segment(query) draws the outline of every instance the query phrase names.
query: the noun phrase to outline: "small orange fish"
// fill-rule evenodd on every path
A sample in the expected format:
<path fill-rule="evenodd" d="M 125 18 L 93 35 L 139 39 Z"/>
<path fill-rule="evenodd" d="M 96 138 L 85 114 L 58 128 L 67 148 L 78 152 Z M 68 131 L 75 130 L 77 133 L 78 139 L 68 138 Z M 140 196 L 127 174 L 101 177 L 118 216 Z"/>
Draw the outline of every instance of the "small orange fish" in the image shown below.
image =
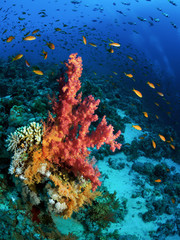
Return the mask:
<path fill-rule="evenodd" d="M 115 73 L 114 71 L 112 72 L 116 75 L 118 75 L 116 71 Z"/>
<path fill-rule="evenodd" d="M 37 34 L 35 33 L 39 32 L 39 29 L 37 29 L 33 31 L 32 34 Z"/>
<path fill-rule="evenodd" d="M 159 105 L 156 101 L 154 104 L 159 107 Z"/>
<path fill-rule="evenodd" d="M 161 181 L 161 179 L 157 179 L 156 181 L 155 179 L 155 182 L 160 183 Z"/>
<path fill-rule="evenodd" d="M 152 145 L 154 149 L 156 148 L 156 144 L 154 140 L 152 140 Z"/>
<path fill-rule="evenodd" d="M 28 36 L 26 37 L 22 40 L 28 41 L 35 40 L 37 38 L 34 36 Z"/>
<path fill-rule="evenodd" d="M 133 58 L 131 56 L 127 56 L 129 59 L 133 61 Z"/>
<path fill-rule="evenodd" d="M 175 150 L 175 146 L 171 144 L 170 143 L 170 147 L 174 150 Z"/>
<path fill-rule="evenodd" d="M 140 136 L 139 139 L 143 140 L 145 138 L 142 136 Z"/>
<path fill-rule="evenodd" d="M 170 139 L 171 141 L 175 141 L 174 140 L 171 136 Z"/>
<path fill-rule="evenodd" d="M 114 51 L 111 47 L 109 50 L 108 48 L 108 52 L 113 53 L 114 53 Z"/>
<path fill-rule="evenodd" d="M 157 94 L 163 97 L 165 95 L 163 93 L 159 92 L 157 92 Z"/>
<path fill-rule="evenodd" d="M 132 127 L 136 129 L 137 130 L 141 131 L 143 129 L 138 125 L 133 125 Z"/>
<path fill-rule="evenodd" d="M 86 37 L 84 35 L 83 37 L 83 42 L 86 46 L 87 42 Z"/>
<path fill-rule="evenodd" d="M 157 115 L 155 115 L 158 120 L 159 118 L 159 116 Z"/>
<path fill-rule="evenodd" d="M 172 197 L 171 201 L 174 205 L 175 203 L 175 199 L 173 198 Z"/>
<path fill-rule="evenodd" d="M 30 65 L 28 61 L 26 60 L 25 59 L 25 63 L 27 67 L 30 67 Z"/>
<path fill-rule="evenodd" d="M 33 70 L 34 73 L 38 75 L 43 75 L 43 72 L 39 70 Z"/>
<path fill-rule="evenodd" d="M 90 45 L 94 47 L 97 47 L 97 45 L 93 43 L 91 43 L 89 42 Z"/>
<path fill-rule="evenodd" d="M 165 142 L 166 140 L 164 136 L 160 134 L 159 135 L 160 139 Z"/>
<path fill-rule="evenodd" d="M 8 42 L 8 43 L 12 41 L 15 37 L 11 36 L 7 38 L 6 42 Z"/>
<path fill-rule="evenodd" d="M 148 81 L 147 83 L 150 87 L 154 89 L 155 87 L 153 83 L 151 83 Z"/>
<path fill-rule="evenodd" d="M 54 44 L 50 42 L 46 42 L 46 44 L 50 49 L 54 50 L 55 49 L 55 45 Z"/>
<path fill-rule="evenodd" d="M 147 112 L 143 112 L 144 115 L 147 119 L 148 117 L 148 113 Z"/>
<path fill-rule="evenodd" d="M 120 47 L 120 44 L 118 43 L 112 42 L 114 43 L 110 43 L 109 46 Z"/>
<path fill-rule="evenodd" d="M 128 78 L 133 78 L 133 75 L 129 73 L 130 74 L 128 74 L 124 72 L 125 76 L 130 77 Z"/>
<path fill-rule="evenodd" d="M 15 56 L 12 60 L 13 61 L 21 59 L 23 56 L 23 54 L 19 54 Z"/>
<path fill-rule="evenodd" d="M 142 95 L 140 91 L 136 90 L 133 88 L 132 92 L 133 90 L 137 96 L 141 98 L 142 98 Z"/>

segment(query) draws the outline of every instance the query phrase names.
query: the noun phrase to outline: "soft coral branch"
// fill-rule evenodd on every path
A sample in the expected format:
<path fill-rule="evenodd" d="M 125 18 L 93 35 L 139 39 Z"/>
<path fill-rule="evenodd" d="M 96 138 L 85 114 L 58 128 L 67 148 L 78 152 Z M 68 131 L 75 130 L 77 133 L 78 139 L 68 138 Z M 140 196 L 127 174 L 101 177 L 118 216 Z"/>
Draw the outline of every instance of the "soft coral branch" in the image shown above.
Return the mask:
<path fill-rule="evenodd" d="M 54 119 L 51 114 L 46 125 L 44 123 L 44 128 L 45 132 L 43 140 L 43 154 L 48 160 L 57 164 L 60 166 L 65 166 L 73 172 L 75 176 L 82 175 L 86 180 L 89 179 L 92 183 L 93 191 L 102 183 L 99 180 L 100 173 L 97 168 L 94 168 L 92 163 L 89 163 L 87 159 L 90 153 L 88 149 L 90 147 L 96 147 L 98 149 L 105 143 L 110 145 L 110 149 L 114 152 L 116 148 L 120 149 L 121 145 L 114 140 L 120 136 L 120 130 L 114 135 L 112 126 L 107 124 L 105 117 L 105 115 L 97 127 L 96 130 L 91 133 L 89 132 L 89 128 L 92 122 L 98 121 L 98 116 L 94 114 L 101 100 L 96 100 L 91 95 L 82 101 L 81 97 L 82 93 L 77 94 L 81 87 L 81 83 L 79 79 L 82 73 L 82 59 L 75 54 L 71 54 L 68 63 L 66 63 L 68 80 L 66 83 L 64 76 L 59 79 L 60 91 L 58 100 L 53 99 L 52 102 L 53 114 L 55 114 Z"/>

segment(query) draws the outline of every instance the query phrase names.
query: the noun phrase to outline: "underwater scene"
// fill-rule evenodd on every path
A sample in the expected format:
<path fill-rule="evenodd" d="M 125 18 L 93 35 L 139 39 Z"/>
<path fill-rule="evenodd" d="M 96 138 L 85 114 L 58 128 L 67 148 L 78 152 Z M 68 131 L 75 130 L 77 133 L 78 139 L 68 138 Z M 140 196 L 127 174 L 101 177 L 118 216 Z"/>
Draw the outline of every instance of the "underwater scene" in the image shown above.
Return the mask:
<path fill-rule="evenodd" d="M 0 0 L 1 31 L 0 46 L 0 240 L 151 240 L 180 240 L 180 77 L 180 0 L 20 0 Z"/>

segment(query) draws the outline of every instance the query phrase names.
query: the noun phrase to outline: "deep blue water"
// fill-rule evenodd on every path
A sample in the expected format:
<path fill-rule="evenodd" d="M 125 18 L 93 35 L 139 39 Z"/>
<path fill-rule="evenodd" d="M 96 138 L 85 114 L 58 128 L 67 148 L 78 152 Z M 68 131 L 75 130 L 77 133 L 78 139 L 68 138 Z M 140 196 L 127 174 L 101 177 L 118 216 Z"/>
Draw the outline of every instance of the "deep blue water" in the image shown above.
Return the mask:
<path fill-rule="evenodd" d="M 157 96 L 153 95 L 146 83 L 148 81 L 155 83 L 160 82 L 159 90 L 171 104 L 172 110 L 166 110 L 171 112 L 171 118 L 163 114 L 164 123 L 173 124 L 175 128 L 179 131 L 179 123 L 180 83 L 179 79 L 180 73 L 179 63 L 180 49 L 180 18 L 178 14 L 180 11 L 180 5 L 177 0 L 174 0 L 175 6 L 167 0 L 154 0 L 150 1 L 142 0 L 117 1 L 103 0 L 80 1 L 30 0 L 24 1 L 18 0 L 16 1 L 1 1 L 0 5 L 1 23 L 1 46 L 0 51 L 1 57 L 5 62 L 9 56 L 11 57 L 21 53 L 24 55 L 22 61 L 27 60 L 31 65 L 53 63 L 60 65 L 60 61 L 67 60 L 69 55 L 73 52 L 77 52 L 82 57 L 84 69 L 90 74 L 95 72 L 97 77 L 108 76 L 113 75 L 113 81 L 120 85 L 125 72 L 135 70 L 136 83 L 129 82 L 128 88 L 135 87 L 143 92 L 146 99 L 144 104 L 148 104 L 152 111 L 156 111 L 154 105 L 149 103 L 156 101 Z M 23 36 L 30 31 L 29 36 L 35 29 L 39 29 L 38 35 L 35 41 L 23 42 Z M 114 53 L 112 54 L 107 51 L 111 40 L 121 44 L 120 48 L 113 47 Z M 52 50 L 47 47 L 45 41 L 52 42 L 55 46 L 55 50 Z M 43 49 L 48 52 L 48 57 L 46 61 L 43 60 L 42 53 Z M 5 40 L 10 36 L 16 37 L 9 44 Z M 87 41 L 87 45 L 83 45 L 82 36 L 86 37 Z M 131 56 L 135 60 L 135 64 L 126 57 Z M 97 48 L 88 44 L 90 42 L 96 44 Z M 55 31 L 55 28 L 60 28 L 62 31 Z M 162 110 L 158 109 L 160 116 Z M 116 71 L 118 75 L 112 74 Z"/>

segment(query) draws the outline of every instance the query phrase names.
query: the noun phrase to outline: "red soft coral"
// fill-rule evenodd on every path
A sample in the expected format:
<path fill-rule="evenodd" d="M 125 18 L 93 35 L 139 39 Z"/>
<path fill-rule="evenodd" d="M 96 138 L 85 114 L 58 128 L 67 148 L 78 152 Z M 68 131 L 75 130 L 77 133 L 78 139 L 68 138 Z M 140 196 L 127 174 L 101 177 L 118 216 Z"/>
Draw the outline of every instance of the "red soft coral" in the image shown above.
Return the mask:
<path fill-rule="evenodd" d="M 47 124 L 44 124 L 44 130 L 45 132 L 43 140 L 43 152 L 47 157 L 48 160 L 62 167 L 66 167 L 76 175 L 83 175 L 84 179 L 89 179 L 92 183 L 93 190 L 102 184 L 99 179 L 100 174 L 97 168 L 93 168 L 93 163 L 88 162 L 88 157 L 91 152 L 87 149 L 90 147 L 96 147 L 98 149 L 105 143 L 110 145 L 110 149 L 114 152 L 116 148 L 120 149 L 121 145 L 114 140 L 119 137 L 121 132 L 119 131 L 114 135 L 112 126 L 107 124 L 105 117 L 105 115 L 97 127 L 96 130 L 91 133 L 89 131 L 90 124 L 98 120 L 98 116 L 94 112 L 98 107 L 100 100 L 96 100 L 91 95 L 82 101 L 81 97 L 82 93 L 77 94 L 81 87 L 81 83 L 79 79 L 82 73 L 82 61 L 81 57 L 77 57 L 77 53 L 71 54 L 68 63 L 66 63 L 68 80 L 67 83 L 64 77 L 61 77 L 59 81 L 60 89 L 58 100 L 52 99 L 53 114 L 55 114 L 54 118 L 50 114 Z"/>

